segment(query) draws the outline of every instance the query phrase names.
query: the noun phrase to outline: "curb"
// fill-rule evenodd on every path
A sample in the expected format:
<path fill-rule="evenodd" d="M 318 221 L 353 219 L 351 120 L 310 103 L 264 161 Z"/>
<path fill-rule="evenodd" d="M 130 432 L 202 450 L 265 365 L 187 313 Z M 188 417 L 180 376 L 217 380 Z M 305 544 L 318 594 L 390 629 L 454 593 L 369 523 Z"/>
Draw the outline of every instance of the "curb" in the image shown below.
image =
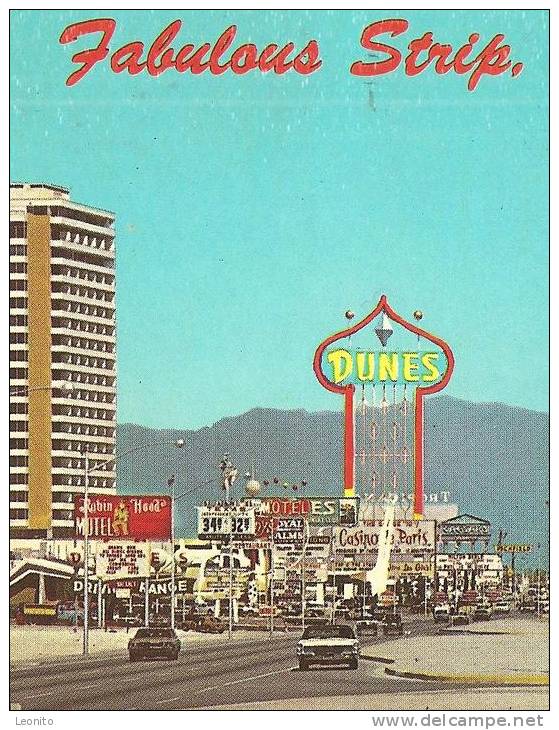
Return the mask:
<path fill-rule="evenodd" d="M 387 664 L 394 664 L 396 660 L 395 659 L 381 656 L 370 655 L 361 653 L 360 658 L 364 660 L 369 661 Z"/>
<path fill-rule="evenodd" d="M 392 676 L 413 679 L 449 682 L 450 683 L 484 685 L 542 686 L 549 686 L 549 676 L 545 674 L 491 675 L 471 674 L 441 674 L 425 672 L 417 672 L 385 668 L 385 674 Z"/>
<path fill-rule="evenodd" d="M 492 630 L 482 630 L 464 629 L 444 628 L 440 628 L 437 632 L 441 635 L 455 635 L 457 634 L 479 636 L 486 635 L 505 635 L 518 636 L 523 634 L 519 632 Z"/>

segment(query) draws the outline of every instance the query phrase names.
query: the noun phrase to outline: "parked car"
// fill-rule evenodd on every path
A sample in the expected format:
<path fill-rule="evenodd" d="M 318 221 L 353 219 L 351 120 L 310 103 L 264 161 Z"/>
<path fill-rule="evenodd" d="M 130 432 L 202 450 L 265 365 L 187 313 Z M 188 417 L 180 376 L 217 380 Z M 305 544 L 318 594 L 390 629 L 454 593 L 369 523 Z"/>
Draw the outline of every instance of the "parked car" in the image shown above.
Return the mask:
<path fill-rule="evenodd" d="M 325 618 L 326 614 L 326 609 L 324 605 L 316 602 L 308 601 L 306 605 L 306 618 Z"/>
<path fill-rule="evenodd" d="M 198 626 L 198 630 L 204 633 L 223 633 L 226 628 L 225 622 L 216 617 L 209 615 L 201 617 Z"/>
<path fill-rule="evenodd" d="M 510 613 L 511 609 L 511 605 L 508 601 L 502 600 L 497 600 L 493 605 L 493 612 L 496 614 L 506 614 Z"/>
<path fill-rule="evenodd" d="M 387 613 L 384 618 L 382 622 L 382 626 L 383 634 L 386 635 L 392 634 L 403 635 L 404 631 L 403 628 L 401 614 Z"/>
<path fill-rule="evenodd" d="M 349 599 L 338 599 L 335 603 L 335 615 L 341 619 L 341 620 L 345 619 L 346 620 L 350 619 L 352 611 L 353 605 L 352 601 Z"/>
<path fill-rule="evenodd" d="M 383 612 L 372 611 L 368 612 L 367 611 L 361 613 L 356 623 L 357 633 L 361 635 L 368 634 L 377 635 L 380 627 L 381 627 L 384 616 Z"/>
<path fill-rule="evenodd" d="M 491 604 L 487 603 L 481 603 L 475 606 L 473 616 L 474 620 L 486 620 L 491 618 L 493 611 Z"/>
<path fill-rule="evenodd" d="M 346 624 L 340 625 L 312 625 L 305 628 L 301 639 L 297 645 L 296 651 L 300 670 L 305 671 L 313 664 L 347 664 L 350 669 L 357 669 L 360 649 L 360 645 L 352 628 Z"/>
<path fill-rule="evenodd" d="M 450 616 L 449 623 L 450 626 L 468 625 L 471 621 L 471 616 L 467 612 L 460 611 L 452 616 Z"/>
<path fill-rule="evenodd" d="M 129 642 L 128 647 L 130 661 L 133 662 L 143 658 L 164 657 L 173 660 L 177 660 L 179 655 L 181 644 L 180 640 L 174 629 L 159 627 L 152 628 L 140 628 Z"/>
<path fill-rule="evenodd" d="M 450 615 L 450 607 L 448 603 L 435 605 L 433 609 L 433 617 L 436 623 L 442 622 L 447 623 L 449 619 Z"/>

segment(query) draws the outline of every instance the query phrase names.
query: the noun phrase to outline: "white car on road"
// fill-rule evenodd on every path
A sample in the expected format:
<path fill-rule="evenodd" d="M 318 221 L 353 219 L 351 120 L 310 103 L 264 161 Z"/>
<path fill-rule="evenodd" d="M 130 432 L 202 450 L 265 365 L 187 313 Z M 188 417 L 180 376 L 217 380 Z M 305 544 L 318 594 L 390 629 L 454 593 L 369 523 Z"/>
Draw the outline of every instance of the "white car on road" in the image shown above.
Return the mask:
<path fill-rule="evenodd" d="M 313 664 L 347 664 L 350 669 L 357 669 L 360 650 L 360 645 L 352 628 L 348 625 L 335 625 L 321 624 L 306 627 L 300 640 L 297 645 L 297 656 L 300 670 L 305 671 Z"/>

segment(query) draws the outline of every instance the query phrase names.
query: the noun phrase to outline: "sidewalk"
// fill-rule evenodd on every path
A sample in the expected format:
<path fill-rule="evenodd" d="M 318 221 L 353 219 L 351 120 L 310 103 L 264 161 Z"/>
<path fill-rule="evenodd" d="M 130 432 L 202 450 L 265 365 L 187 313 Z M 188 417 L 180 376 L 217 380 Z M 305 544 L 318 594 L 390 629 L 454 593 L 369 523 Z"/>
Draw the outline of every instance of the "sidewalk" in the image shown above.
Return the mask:
<path fill-rule="evenodd" d="M 546 688 L 528 688 L 503 688 L 496 691 L 492 689 L 471 689 L 465 688 L 435 691 L 415 692 L 381 693 L 347 696 L 331 696 L 286 699 L 282 700 L 244 703 L 233 705 L 210 706 L 196 709 L 230 711 L 257 710 L 274 710 L 291 711 L 306 710 L 329 711 L 333 710 L 382 711 L 395 711 L 403 715 L 410 711 L 444 711 L 450 713 L 477 710 L 505 711 L 513 709 L 517 711 L 549 710 L 549 695 Z"/>
<path fill-rule="evenodd" d="M 388 643 L 363 649 L 361 658 L 386 662 L 385 673 L 397 677 L 464 683 L 499 685 L 545 686 L 549 684 L 549 649 L 548 640 L 549 624 L 547 619 L 518 619 L 514 618 L 480 622 L 439 635 L 404 638 L 399 638 Z"/>
<path fill-rule="evenodd" d="M 75 633 L 72 627 L 42 626 L 10 626 L 10 664 L 15 667 L 22 664 L 41 663 L 71 656 L 82 655 L 83 631 L 81 627 Z M 103 655 L 126 655 L 128 640 L 134 636 L 136 629 L 132 629 L 127 633 L 125 627 L 107 631 L 94 627 L 89 634 L 89 653 L 99 658 Z M 181 640 L 183 648 L 187 645 L 200 645 L 204 646 L 228 641 L 227 634 L 205 634 L 177 629 L 177 633 Z M 231 641 L 245 641 L 258 638 L 265 632 L 239 630 L 233 633 Z"/>

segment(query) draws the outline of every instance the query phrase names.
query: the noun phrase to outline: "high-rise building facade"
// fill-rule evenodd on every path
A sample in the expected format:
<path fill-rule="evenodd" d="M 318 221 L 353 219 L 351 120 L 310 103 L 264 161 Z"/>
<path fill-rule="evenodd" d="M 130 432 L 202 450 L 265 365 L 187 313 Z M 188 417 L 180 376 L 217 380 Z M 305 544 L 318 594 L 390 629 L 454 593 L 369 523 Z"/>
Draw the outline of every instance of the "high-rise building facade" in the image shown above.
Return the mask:
<path fill-rule="evenodd" d="M 85 452 L 90 453 L 93 467 L 89 480 L 90 494 L 115 492 L 116 371 L 114 214 L 71 201 L 68 189 L 46 184 L 11 184 L 10 189 L 10 535 L 15 538 L 60 538 L 73 536 L 74 498 L 84 491 Z M 109 460 L 106 469 L 100 464 Z"/>

